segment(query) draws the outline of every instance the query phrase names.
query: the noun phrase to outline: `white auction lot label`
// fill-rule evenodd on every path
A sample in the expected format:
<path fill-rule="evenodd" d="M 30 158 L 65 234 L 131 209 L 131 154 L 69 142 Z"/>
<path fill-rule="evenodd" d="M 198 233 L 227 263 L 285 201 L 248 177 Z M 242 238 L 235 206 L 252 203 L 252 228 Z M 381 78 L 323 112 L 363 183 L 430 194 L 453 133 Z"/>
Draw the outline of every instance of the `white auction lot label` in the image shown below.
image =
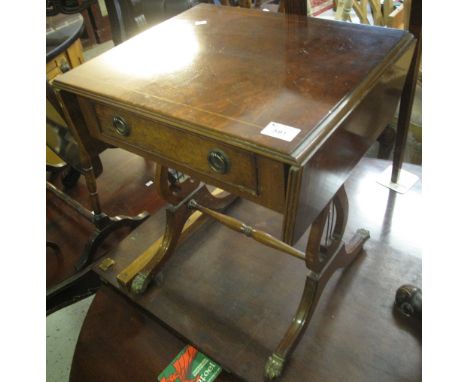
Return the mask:
<path fill-rule="evenodd" d="M 286 141 L 291 142 L 297 135 L 301 130 L 293 127 L 276 122 L 270 122 L 261 132 L 261 134 L 269 136 Z"/>

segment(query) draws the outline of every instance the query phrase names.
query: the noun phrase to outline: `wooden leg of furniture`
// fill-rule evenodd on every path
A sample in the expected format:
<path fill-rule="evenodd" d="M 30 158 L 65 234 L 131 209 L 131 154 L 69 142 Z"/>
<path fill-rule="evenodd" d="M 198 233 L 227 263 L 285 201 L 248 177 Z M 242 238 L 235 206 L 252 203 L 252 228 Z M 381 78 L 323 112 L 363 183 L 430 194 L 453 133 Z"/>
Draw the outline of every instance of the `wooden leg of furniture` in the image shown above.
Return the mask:
<path fill-rule="evenodd" d="M 348 207 L 346 194 L 343 186 L 338 192 L 333 201 L 323 211 L 312 225 L 306 252 L 306 264 L 311 271 L 306 280 L 301 300 L 292 322 L 277 348 L 268 359 L 265 366 L 265 377 L 270 380 L 280 376 L 288 359 L 301 339 L 308 325 L 322 293 L 329 280 L 337 269 L 347 267 L 362 250 L 363 245 L 369 237 L 369 231 L 362 229 L 358 230 L 349 243 L 345 245 L 342 240 L 347 219 Z"/>
<path fill-rule="evenodd" d="M 97 191 L 96 180 L 94 170 L 90 161 L 84 162 L 88 165 L 83 169 L 92 207 L 92 212 L 90 211 L 84 215 L 88 215 L 95 226 L 96 230 L 93 236 L 88 242 L 82 255 L 75 266 L 75 268 L 79 271 L 83 269 L 92 262 L 95 253 L 100 244 L 104 241 L 109 234 L 120 228 L 125 227 L 134 228 L 140 224 L 149 217 L 149 213 L 145 211 L 133 217 L 122 215 L 110 217 L 101 210 L 100 204 Z"/>
<path fill-rule="evenodd" d="M 292 323 L 275 352 L 270 356 L 265 367 L 265 375 L 269 380 L 281 375 L 285 363 L 304 333 L 321 295 L 328 281 L 337 269 L 348 266 L 361 251 L 364 243 L 369 237 L 369 232 L 362 229 L 358 231 L 346 247 L 342 240 L 348 217 L 348 201 L 344 187 L 341 187 L 333 199 L 324 209 L 317 219 L 312 224 L 305 254 L 293 247 L 264 232 L 249 226 L 237 219 L 212 210 L 202 205 L 196 199 L 191 199 L 188 204 L 191 209 L 195 209 L 211 217 L 229 228 L 246 235 L 263 244 L 303 260 L 311 271 L 306 280 L 302 298 Z"/>
<path fill-rule="evenodd" d="M 170 179 L 167 167 L 157 165 L 156 169 L 157 191 L 160 197 L 170 203 L 166 210 L 166 226 L 164 235 L 155 242 L 117 276 L 117 280 L 122 287 L 136 294 L 140 294 L 144 292 L 155 277 L 161 277 L 161 270 L 174 251 L 176 247 L 182 243 L 206 221 L 207 217 L 200 212 L 191 210 L 188 206 L 188 201 L 194 199 L 207 204 L 216 211 L 224 210 L 238 198 L 234 195 L 218 196 L 224 192 L 217 188 L 212 194 L 206 186 L 192 179 L 188 179 L 181 183 L 175 184 Z"/>
<path fill-rule="evenodd" d="M 189 206 L 188 199 L 191 198 L 207 203 L 214 209 L 219 210 L 223 210 L 236 200 L 236 196 L 230 194 L 223 197 L 217 197 L 210 192 L 204 185 L 196 190 L 177 206 L 169 206 L 166 210 L 166 228 L 163 237 L 159 239 L 153 249 L 153 254 L 149 257 L 133 279 L 132 278 L 130 289 L 132 293 L 139 294 L 143 293 L 147 288 L 152 279 L 157 276 L 178 245 L 183 242 L 205 222 L 207 217 L 198 211 L 193 212 Z M 128 287 L 129 275 L 132 275 L 132 269 L 127 269 L 118 276 L 120 284 Z M 143 264 L 142 259 L 137 259 L 135 264 L 131 264 L 130 268 L 136 265 Z M 141 255 L 144 259 L 145 254 Z M 126 276 L 125 280 L 122 276 Z"/>
<path fill-rule="evenodd" d="M 91 211 L 86 208 L 78 202 L 49 182 L 45 182 L 47 190 L 53 193 L 82 216 L 95 225 L 96 230 L 86 245 L 83 254 L 79 259 L 75 267 L 79 272 L 92 262 L 95 254 L 100 245 L 111 233 L 120 228 L 127 227 L 134 229 L 150 216 L 146 211 L 132 217 L 122 215 L 110 217 L 101 212 Z M 97 198 L 97 192 L 92 195 L 96 201 L 95 206 L 100 211 L 99 201 Z"/>
<path fill-rule="evenodd" d="M 134 217 L 131 217 L 122 215 L 110 217 L 102 211 L 97 190 L 96 178 L 102 171 L 102 164 L 98 156 L 107 146 L 91 138 L 87 132 L 81 111 L 78 109 L 79 102 L 77 98 L 66 93 L 49 91 L 48 98 L 54 102 L 69 128 L 74 140 L 78 146 L 79 151 L 80 167 L 85 179 L 91 206 L 91 210 L 87 209 L 64 193 L 47 183 L 47 189 L 54 192 L 54 193 L 92 223 L 97 230 L 86 246 L 83 254 L 74 267 L 80 271 L 92 262 L 95 252 L 98 247 L 110 233 L 122 227 L 127 227 L 134 228 L 143 222 L 150 215 L 145 211 Z M 66 105 L 70 107 L 61 107 Z"/>
<path fill-rule="evenodd" d="M 110 217 L 105 214 L 101 213 L 101 217 L 100 224 L 101 228 L 95 230 L 94 234 L 88 241 L 85 247 L 83 254 L 79 259 L 75 267 L 78 272 L 90 264 L 93 260 L 98 248 L 109 235 L 121 228 L 127 227 L 131 229 L 135 228 L 149 217 L 149 213 L 145 211 L 135 216 L 131 216 L 121 215 Z"/>
<path fill-rule="evenodd" d="M 348 199 L 343 185 L 338 191 L 333 199 L 324 209 L 311 226 L 306 252 L 302 252 L 263 231 L 257 230 L 237 219 L 223 214 L 206 207 L 193 198 L 188 202 L 187 206 L 192 209 L 197 210 L 221 223 L 231 229 L 244 234 L 263 244 L 305 261 L 306 265 L 311 271 L 307 277 L 302 297 L 293 321 L 276 350 L 269 358 L 265 367 L 265 375 L 269 380 L 281 376 L 285 363 L 304 333 L 321 295 L 330 278 L 338 268 L 347 267 L 361 251 L 364 243 L 369 237 L 369 232 L 363 229 L 359 229 L 347 246 L 342 241 L 348 217 Z"/>
<path fill-rule="evenodd" d="M 155 254 L 150 260 L 138 273 L 131 283 L 131 289 L 132 293 L 139 294 L 143 293 L 147 288 L 153 277 L 158 273 L 174 251 L 185 224 L 190 216 L 190 212 L 186 205 L 183 203 L 178 206 L 171 206 L 166 209 L 166 227 L 164 235 Z"/>
<path fill-rule="evenodd" d="M 74 187 L 77 183 L 81 175 L 81 173 L 69 165 L 65 170 L 66 171 L 63 175 L 61 180 L 63 185 L 66 189 L 70 189 Z"/>
<path fill-rule="evenodd" d="M 318 277 L 312 272 L 307 276 L 301 300 L 298 308 L 290 326 L 274 353 L 268 359 L 265 368 L 265 374 L 266 378 L 271 380 L 280 376 L 288 359 L 304 333 L 308 325 L 322 293 L 327 283 L 336 270 L 346 267 L 351 263 L 362 250 L 363 244 L 369 237 L 368 231 L 364 230 L 358 230 L 349 245 L 342 245 L 339 251 L 325 269 L 323 273 Z"/>
<path fill-rule="evenodd" d="M 377 140 L 379 144 L 378 155 L 377 153 L 377 158 L 382 159 L 388 159 L 390 156 L 394 146 L 396 137 L 396 131 L 390 126 L 392 125 L 387 125 L 382 133 Z"/>
<path fill-rule="evenodd" d="M 86 158 L 86 161 L 82 159 L 83 166 L 83 170 L 85 179 L 92 208 L 93 222 L 98 229 L 103 229 L 108 222 L 108 216 L 102 212 L 98 195 L 96 181 L 96 176 L 92 164 L 87 155 L 82 155 L 82 158 Z"/>
<path fill-rule="evenodd" d="M 403 89 L 399 109 L 399 114 L 396 135 L 395 149 L 394 153 L 391 178 L 391 182 L 397 183 L 403 162 L 405 149 L 410 122 L 415 93 L 419 74 L 422 50 L 422 1 L 412 1 L 405 5 L 410 13 L 409 20 L 409 30 L 417 40 L 416 48 L 415 48 L 410 66 Z"/>

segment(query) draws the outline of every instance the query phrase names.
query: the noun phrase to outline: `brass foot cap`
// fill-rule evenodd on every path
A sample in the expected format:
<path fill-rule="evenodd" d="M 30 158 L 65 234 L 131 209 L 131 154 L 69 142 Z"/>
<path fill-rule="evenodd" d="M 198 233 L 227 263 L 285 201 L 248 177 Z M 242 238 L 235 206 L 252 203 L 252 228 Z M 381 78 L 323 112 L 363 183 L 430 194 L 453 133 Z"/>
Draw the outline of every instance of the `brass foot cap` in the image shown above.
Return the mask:
<path fill-rule="evenodd" d="M 272 380 L 279 377 L 282 373 L 285 361 L 284 359 L 276 354 L 272 354 L 268 359 L 268 360 L 265 366 L 265 377 L 270 380 Z"/>
<path fill-rule="evenodd" d="M 367 230 L 362 228 L 357 230 L 357 234 L 361 236 L 364 239 L 362 240 L 366 240 L 370 238 L 370 232 Z"/>
<path fill-rule="evenodd" d="M 138 273 L 132 281 L 131 286 L 131 292 L 135 294 L 141 294 L 145 292 L 150 282 L 150 277 L 147 275 L 140 273 Z"/>

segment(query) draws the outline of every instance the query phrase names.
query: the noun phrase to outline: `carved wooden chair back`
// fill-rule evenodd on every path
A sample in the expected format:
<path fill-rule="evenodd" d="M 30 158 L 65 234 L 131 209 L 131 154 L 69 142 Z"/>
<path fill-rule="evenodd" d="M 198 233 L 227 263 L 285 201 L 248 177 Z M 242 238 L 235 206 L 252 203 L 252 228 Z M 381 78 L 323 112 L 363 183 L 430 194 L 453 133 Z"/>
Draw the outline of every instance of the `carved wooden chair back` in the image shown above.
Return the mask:
<path fill-rule="evenodd" d="M 310 0 L 279 0 L 278 7 L 278 12 L 283 12 L 288 14 L 307 15 L 307 2 Z M 245 8 L 261 8 L 263 4 L 271 2 L 270 0 L 209 0 L 208 2 L 214 3 L 218 3 L 225 6 L 237 6 Z"/>
<path fill-rule="evenodd" d="M 397 6 L 394 5 L 394 0 L 384 0 L 382 5 L 380 0 L 334 0 L 336 4 L 336 12 L 335 19 L 342 21 L 351 21 L 351 13 L 353 10 L 361 24 L 371 24 L 379 26 L 385 26 L 393 28 L 405 29 L 409 29 L 409 20 L 411 5 L 411 0 L 406 0 Z"/>
<path fill-rule="evenodd" d="M 84 173 L 80 160 L 79 147 L 67 124 L 63 109 L 51 84 L 46 80 L 46 140 L 47 150 L 51 150 L 53 154 L 47 154 L 47 157 L 53 157 L 58 156 L 64 162 L 76 171 L 80 173 Z M 92 153 L 89 157 L 95 171 L 95 176 L 98 177 L 102 172 L 102 164 L 98 155 L 105 149 L 105 146 L 97 142 L 94 145 L 94 141 L 89 143 Z M 69 188 L 74 185 L 68 184 Z"/>

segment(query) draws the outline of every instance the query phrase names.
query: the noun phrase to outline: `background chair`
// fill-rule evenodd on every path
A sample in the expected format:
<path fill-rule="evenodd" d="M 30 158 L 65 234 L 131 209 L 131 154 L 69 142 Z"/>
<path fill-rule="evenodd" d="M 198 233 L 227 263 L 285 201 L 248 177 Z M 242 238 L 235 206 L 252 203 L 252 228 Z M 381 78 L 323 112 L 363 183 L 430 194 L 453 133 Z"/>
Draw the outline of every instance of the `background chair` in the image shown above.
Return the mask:
<path fill-rule="evenodd" d="M 197 0 L 105 0 L 105 4 L 107 9 L 111 25 L 112 37 L 114 44 L 117 45 L 147 28 L 172 17 L 190 8 L 199 3 Z"/>
<path fill-rule="evenodd" d="M 411 0 L 402 1 L 384 0 L 382 4 L 380 0 L 335 0 L 336 4 L 336 19 L 342 21 L 351 21 L 351 11 L 354 11 L 361 24 L 371 24 L 379 26 L 385 26 L 394 28 L 405 29 L 409 29 L 409 18 L 411 6 Z"/>
<path fill-rule="evenodd" d="M 47 170 L 49 174 L 46 184 L 48 192 L 54 195 L 94 225 L 94 231 L 86 244 L 83 252 L 75 265 L 77 271 L 74 275 L 47 288 L 47 312 L 50 313 L 78 299 L 86 296 L 100 285 L 98 278 L 90 276 L 87 266 L 93 261 L 99 247 L 110 234 L 122 227 L 134 228 L 148 217 L 148 213 L 144 212 L 132 217 L 126 216 L 108 216 L 102 211 L 96 188 L 96 179 L 103 171 L 100 155 L 105 150 L 112 147 L 90 138 L 86 142 L 86 155 L 82 149 L 82 137 L 73 136 L 67 122 L 76 122 L 72 115 L 68 120 L 61 107 L 59 99 L 50 83 L 56 75 L 63 73 L 84 62 L 80 39 L 76 35 L 79 48 L 79 60 L 74 60 L 53 58 L 47 68 L 46 101 Z M 108 0 L 107 4 L 115 45 L 152 25 L 171 17 L 194 5 L 194 1 L 164 1 Z M 87 11 L 87 7 L 97 5 L 95 0 L 83 1 L 56 0 L 46 2 L 47 15 L 56 15 L 62 11 L 69 15 L 73 13 Z M 74 199 L 55 182 L 53 177 L 58 174 L 64 175 L 61 182 L 66 189 L 74 186 L 81 175 L 84 175 L 89 190 L 94 189 L 89 195 L 91 209 L 87 208 Z M 48 241 L 47 246 L 60 263 L 61 252 L 58 243 Z M 170 181 L 177 181 L 173 175 L 169 174 Z"/>
<path fill-rule="evenodd" d="M 409 30 L 417 39 L 417 45 L 412 60 L 411 66 L 403 92 L 399 110 L 396 132 L 389 126 L 379 138 L 380 145 L 378 158 L 389 158 L 394 145 L 393 169 L 391 181 L 397 183 L 399 172 L 402 165 L 411 122 L 411 117 L 417 83 L 420 76 L 421 46 L 422 5 L 420 0 L 386 0 L 382 2 L 378 0 L 336 0 L 336 19 L 340 21 L 351 21 L 353 12 L 356 16 L 360 23 Z"/>

